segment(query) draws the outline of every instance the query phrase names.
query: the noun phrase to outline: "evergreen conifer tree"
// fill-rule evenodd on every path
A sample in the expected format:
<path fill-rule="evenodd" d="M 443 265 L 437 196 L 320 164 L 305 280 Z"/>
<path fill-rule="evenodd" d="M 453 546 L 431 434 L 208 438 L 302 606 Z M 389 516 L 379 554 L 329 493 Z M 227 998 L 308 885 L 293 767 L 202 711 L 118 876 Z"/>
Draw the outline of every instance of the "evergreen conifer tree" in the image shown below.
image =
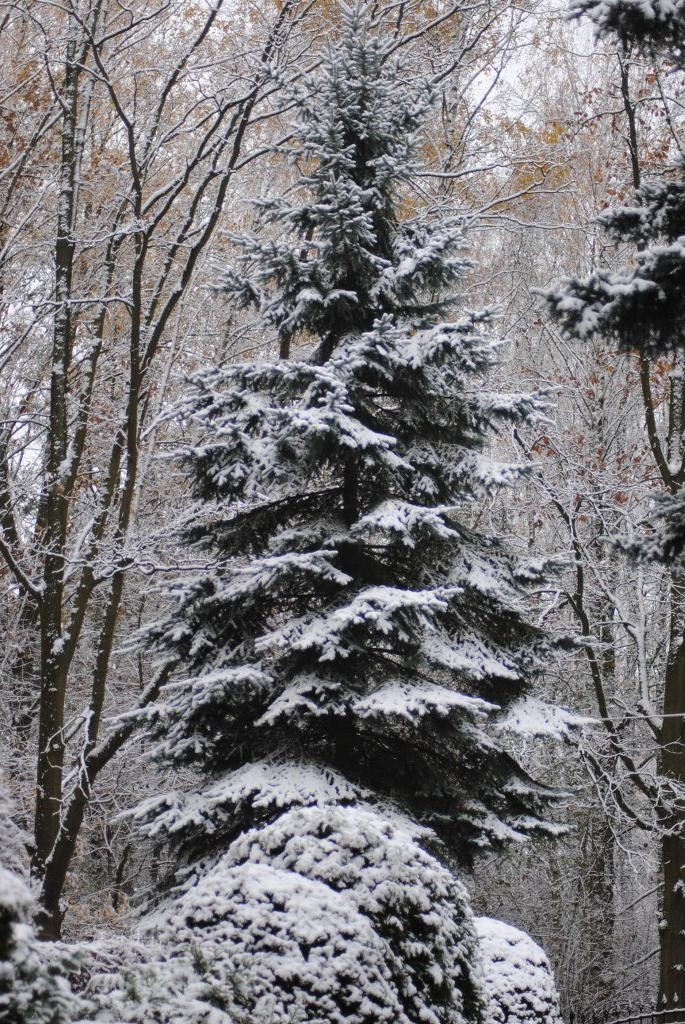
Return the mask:
<path fill-rule="evenodd" d="M 622 46 L 628 50 L 635 47 L 668 57 L 676 67 L 682 68 L 685 64 L 685 3 L 681 0 L 592 0 L 576 0 L 572 5 L 572 11 L 575 16 L 586 15 L 592 20 L 599 34 L 617 37 Z"/>
<path fill-rule="evenodd" d="M 475 502 L 518 480 L 524 468 L 495 462 L 484 450 L 497 427 L 540 417 L 539 398 L 490 391 L 484 379 L 497 361 L 498 343 L 487 335 L 490 312 L 468 313 L 452 323 L 440 318 L 454 306 L 456 285 L 467 268 L 459 223 L 420 217 L 402 220 L 399 212 L 416 168 L 414 150 L 433 95 L 425 82 L 413 83 L 367 27 L 362 10 L 345 10 L 344 38 L 296 93 L 300 119 L 289 155 L 306 167 L 288 196 L 261 203 L 262 217 L 277 228 L 276 237 L 241 239 L 246 274 L 229 273 L 224 286 L 258 309 L 286 349 L 293 339 L 314 340 L 286 359 L 240 363 L 195 376 L 186 409 L 188 424 L 205 438 L 183 454 L 201 505 L 186 538 L 212 556 L 212 569 L 171 589 L 177 603 L 168 618 L 153 629 L 153 643 L 180 662 L 184 678 L 169 684 L 149 720 L 161 755 L 214 777 L 259 762 L 333 767 L 351 783 L 403 807 L 465 857 L 476 848 L 545 828 L 543 807 L 550 796 L 505 751 L 500 732 L 531 726 L 529 717 L 505 710 L 527 693 L 532 675 L 550 657 L 551 641 L 526 618 L 523 586 L 540 581 L 543 566 L 517 562 L 495 537 L 483 535 L 473 524 Z M 229 811 L 232 834 L 253 823 L 259 799 Z"/>
<path fill-rule="evenodd" d="M 477 939 L 468 907 L 438 862 L 416 844 L 441 840 L 443 852 L 468 860 L 476 849 L 555 828 L 544 819 L 552 791 L 534 782 L 506 749 L 506 732 L 550 732 L 550 719 L 527 697 L 532 676 L 549 658 L 554 644 L 526 616 L 526 587 L 538 584 L 547 566 L 520 562 L 475 525 L 477 502 L 520 478 L 523 468 L 494 461 L 485 450 L 497 429 L 541 417 L 539 398 L 490 391 L 485 378 L 497 361 L 498 344 L 487 334 L 492 314 L 467 312 L 450 322 L 458 283 L 467 268 L 459 221 L 408 215 L 419 134 L 433 99 L 430 86 L 413 78 L 370 27 L 364 7 L 342 8 L 342 36 L 289 98 L 299 117 L 288 152 L 299 172 L 287 195 L 260 203 L 265 232 L 240 239 L 241 263 L 222 283 L 234 300 L 255 308 L 282 357 L 220 367 L 196 375 L 184 410 L 188 428 L 202 439 L 183 453 L 199 502 L 187 540 L 212 559 L 209 571 L 173 586 L 171 614 L 151 630 L 151 643 L 182 667 L 147 718 L 158 756 L 199 772 L 196 788 L 147 801 L 137 814 L 152 832 L 172 838 L 187 869 L 183 911 L 167 906 L 157 926 L 166 934 L 174 919 L 208 933 L 245 913 L 241 936 L 252 935 L 251 956 L 271 942 L 289 964 L 303 924 L 291 925 L 292 909 L 312 905 L 314 919 L 358 936 L 357 948 L 370 950 L 377 939 L 358 930 L 360 914 L 382 941 L 376 984 L 391 986 L 402 1012 L 375 987 L 361 1010 L 347 967 L 335 957 L 340 937 L 305 939 L 334 965 L 326 1019 L 478 1020 L 483 1006 L 471 965 Z M 299 987 L 305 1019 L 319 1019 L 310 1007 L 304 962 L 281 985 Z M 266 904 L 282 911 L 268 928 L 262 923 Z M 223 925 L 220 948 L 232 948 L 236 940 Z"/>

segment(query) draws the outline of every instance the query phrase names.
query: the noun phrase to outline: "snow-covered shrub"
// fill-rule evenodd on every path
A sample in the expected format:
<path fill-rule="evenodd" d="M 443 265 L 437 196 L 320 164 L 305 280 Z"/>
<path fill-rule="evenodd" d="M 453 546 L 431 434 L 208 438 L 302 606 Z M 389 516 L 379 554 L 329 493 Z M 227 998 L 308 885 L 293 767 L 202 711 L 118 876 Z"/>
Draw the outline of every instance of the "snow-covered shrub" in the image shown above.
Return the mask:
<path fill-rule="evenodd" d="M 25 860 L 21 835 L 12 820 L 8 800 L 0 782 L 0 1021 L 4 1024 L 63 1024 L 70 1019 L 68 1010 L 70 999 L 66 981 L 60 977 L 60 958 L 51 958 L 49 948 L 41 949 L 35 935 L 32 923 L 34 901 L 26 880 Z"/>
<path fill-rule="evenodd" d="M 561 1024 L 558 996 L 550 963 L 543 949 L 526 933 L 503 922 L 485 917 L 476 917 L 475 922 L 480 947 L 484 990 L 487 1001 L 486 1024 Z"/>
<path fill-rule="evenodd" d="M 419 845 L 426 832 L 403 817 L 364 802 L 336 804 L 340 781 L 322 774 L 318 788 L 311 765 L 305 769 L 311 803 L 290 806 L 268 824 L 240 834 L 221 855 L 196 865 L 182 884 L 142 921 L 135 941 L 90 948 L 91 967 L 78 1023 L 109 1021 L 130 1024 L 393 1024 L 474 1024 L 482 1020 L 483 1005 L 476 931 L 465 890 L 452 873 Z M 295 789 L 301 794 L 306 791 L 304 776 L 279 785 L 277 768 L 264 765 L 259 773 L 261 783 L 277 801 Z M 255 791 L 243 772 L 240 779 L 227 781 L 224 792 L 249 798 Z"/>
<path fill-rule="evenodd" d="M 476 937 L 466 892 L 455 876 L 419 845 L 420 830 L 407 820 L 362 803 L 353 806 L 321 805 L 292 807 L 269 824 L 241 834 L 214 863 L 197 865 L 179 892 L 148 919 L 143 931 L 167 948 L 190 951 L 206 972 L 216 994 L 223 993 L 227 1007 L 235 1001 L 238 982 L 251 1019 L 278 1024 L 290 1021 L 360 1024 L 424 1022 L 428 1024 L 459 1024 L 479 1020 L 482 1011 Z"/>
<path fill-rule="evenodd" d="M 73 1024 L 243 1024 L 243 1017 L 228 1010 L 227 988 L 221 995 L 217 992 L 194 946 L 166 946 L 157 942 L 122 936 L 104 941 L 79 944 L 78 951 L 86 966 L 82 980 L 83 988 L 74 999 Z"/>

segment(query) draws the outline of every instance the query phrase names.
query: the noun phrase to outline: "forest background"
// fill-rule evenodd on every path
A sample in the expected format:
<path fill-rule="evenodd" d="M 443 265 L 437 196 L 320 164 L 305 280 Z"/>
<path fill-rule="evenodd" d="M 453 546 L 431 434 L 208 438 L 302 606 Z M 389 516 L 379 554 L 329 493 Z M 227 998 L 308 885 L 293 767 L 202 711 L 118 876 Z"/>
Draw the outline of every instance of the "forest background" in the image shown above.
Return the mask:
<path fill-rule="evenodd" d="M 290 130 L 278 86 L 315 64 L 322 39 L 336 33 L 335 2 L 130 4 L 113 17 L 104 4 L 0 4 L 0 527 L 2 631 L 0 670 L 0 766 L 31 846 L 42 897 L 44 935 L 84 939 L 99 929 L 127 930 L 127 913 L 165 871 L 165 848 L 141 840 L 121 813 L 162 785 L 125 713 L 154 701 L 164 680 L 131 641 L 160 611 L 159 584 L 174 575 L 203 571 L 174 540 L 176 526 L 192 512 L 188 486 L 167 454 L 178 444 L 180 425 L 166 415 L 195 369 L 267 352 L 272 341 L 212 289 L 233 248 L 232 233 L 251 225 L 249 201 L 287 188 L 292 172 L 272 149 Z M 683 899 L 664 878 L 674 800 L 660 770 L 685 710 L 678 652 L 683 630 L 683 580 L 666 566 L 638 565 L 610 539 L 642 532 L 656 496 L 683 485 L 684 357 L 625 354 L 607 339 L 573 340 L 550 321 L 540 294 L 561 278 L 629 263 L 635 249 L 607 238 L 595 219 L 607 206 L 630 202 L 636 187 L 659 178 L 682 150 L 684 77 L 675 65 L 593 37 L 591 28 L 550 3 L 415 3 L 385 4 L 398 44 L 437 82 L 441 97 L 423 144 L 429 173 L 416 186 L 412 207 L 460 215 L 468 228 L 473 267 L 462 296 L 466 308 L 499 303 L 503 383 L 523 389 L 550 388 L 555 399 L 545 431 L 501 438 L 501 449 L 538 467 L 524 489 L 482 506 L 479 517 L 515 548 L 560 557 L 561 573 L 542 597 L 546 626 L 584 639 L 539 681 L 539 696 L 577 711 L 587 722 L 568 743 L 533 742 L 520 753 L 540 775 L 569 789 L 562 816 L 572 828 L 564 838 L 482 858 L 468 882 L 476 909 L 525 928 L 549 951 L 566 1011 L 614 1005 L 655 988 L 663 921 L 676 918 L 663 899 Z"/>

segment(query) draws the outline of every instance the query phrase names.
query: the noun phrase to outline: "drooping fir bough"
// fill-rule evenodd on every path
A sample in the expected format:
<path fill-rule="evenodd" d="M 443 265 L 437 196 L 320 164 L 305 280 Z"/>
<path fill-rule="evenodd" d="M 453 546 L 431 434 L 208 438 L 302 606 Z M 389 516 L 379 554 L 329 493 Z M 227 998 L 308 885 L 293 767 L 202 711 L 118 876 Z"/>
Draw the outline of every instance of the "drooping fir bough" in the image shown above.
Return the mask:
<path fill-rule="evenodd" d="M 655 51 L 671 58 L 676 66 L 682 67 L 685 62 L 685 3 L 680 0 L 585 0 L 577 0 L 570 6 L 574 15 L 587 15 L 594 23 L 599 35 L 615 35 L 628 52 L 633 47 Z"/>
<path fill-rule="evenodd" d="M 492 314 L 463 312 L 455 319 L 459 281 L 467 268 L 459 222 L 403 214 L 410 207 L 418 141 L 432 102 L 431 87 L 413 78 L 371 29 L 363 8 L 343 9 L 342 36 L 292 98 L 299 117 L 287 151 L 300 173 L 286 196 L 259 204 L 270 234 L 240 239 L 241 265 L 227 274 L 222 286 L 236 301 L 255 308 L 282 357 L 216 368 L 196 376 L 185 408 L 188 430 L 201 440 L 183 454 L 200 502 L 187 538 L 208 561 L 207 571 L 172 588 L 173 610 L 151 633 L 152 643 L 182 666 L 148 720 L 162 758 L 197 769 L 200 780 L 193 792 L 167 795 L 141 806 L 138 817 L 175 841 L 188 870 L 183 921 L 200 930 L 215 927 L 217 897 L 200 893 L 225 869 L 235 882 L 237 849 L 251 869 L 239 875 L 239 895 L 226 896 L 226 922 L 238 904 L 248 907 L 241 935 L 258 929 L 256 863 L 264 879 L 264 899 L 290 914 L 293 906 L 322 906 L 321 918 L 358 931 L 360 913 L 383 939 L 377 985 L 390 984 L 407 1019 L 477 1020 L 482 1008 L 464 950 L 474 949 L 474 930 L 459 898 L 449 900 L 467 946 L 451 940 L 441 953 L 449 911 L 436 931 L 426 886 L 447 884 L 438 861 L 416 848 L 411 885 L 392 836 L 421 828 L 419 843 L 439 836 L 446 852 L 468 860 L 476 849 L 549 829 L 544 807 L 553 793 L 533 781 L 505 748 L 506 731 L 549 731 L 550 720 L 524 703 L 532 675 L 549 658 L 553 644 L 527 619 L 526 588 L 539 582 L 545 566 L 519 563 L 498 540 L 477 529 L 477 502 L 519 479 L 521 468 L 496 462 L 486 450 L 498 428 L 539 418 L 542 404 L 535 397 L 491 391 L 485 381 L 497 358 L 497 343 L 488 335 Z M 384 995 L 363 1009 L 340 981 L 325 1019 L 398 1019 Z M 415 963 L 404 953 L 405 981 L 392 976 L 394 929 L 425 938 Z M 370 888 L 378 871 L 391 901 L 374 925 L 374 901 L 346 897 L 346 911 L 330 893 Z M 285 917 L 250 948 L 290 949 Z M 331 946 L 318 932 L 313 945 L 330 961 Z"/>

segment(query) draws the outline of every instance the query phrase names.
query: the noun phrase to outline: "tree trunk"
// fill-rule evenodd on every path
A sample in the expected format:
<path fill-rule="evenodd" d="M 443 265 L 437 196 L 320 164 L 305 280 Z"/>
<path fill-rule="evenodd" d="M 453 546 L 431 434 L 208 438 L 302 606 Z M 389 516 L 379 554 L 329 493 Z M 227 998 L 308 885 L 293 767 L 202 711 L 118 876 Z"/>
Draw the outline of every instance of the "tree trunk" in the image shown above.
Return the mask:
<path fill-rule="evenodd" d="M 72 325 L 71 300 L 74 257 L 73 218 L 75 199 L 77 156 L 77 123 L 79 66 L 77 58 L 78 44 L 76 24 L 73 19 L 66 56 L 60 182 L 60 198 L 55 249 L 55 312 L 53 336 L 48 445 L 45 473 L 44 498 L 45 517 L 42 540 L 45 552 L 40 620 L 40 706 L 35 821 L 34 873 L 42 878 L 59 830 L 65 748 L 63 731 L 66 682 L 62 654 L 62 615 L 64 580 L 64 542 L 66 533 L 68 504 L 63 485 L 68 445 L 67 410 L 67 376 L 69 371 Z M 56 906 L 50 914 L 41 916 L 40 927 L 46 937 L 57 937 L 62 922 Z"/>
<path fill-rule="evenodd" d="M 34 19 L 39 38 L 56 39 L 45 68 L 46 111 L 12 167 L 6 201 L 0 207 L 0 296 L 5 285 L 6 270 L 33 240 L 5 250 L 15 225 L 4 221 L 17 180 L 29 192 L 43 180 L 45 153 L 38 156 L 38 173 L 31 167 L 33 140 L 60 140 L 59 179 L 55 201 L 56 233 L 40 237 L 53 276 L 47 306 L 53 313 L 46 425 L 31 406 L 34 393 L 43 396 L 43 378 L 9 401 L 10 411 L 0 438 L 0 568 L 15 582 L 11 593 L 25 604 L 16 620 L 35 643 L 16 658 L 18 722 L 28 742 L 34 716 L 39 713 L 32 873 L 41 891 L 40 933 L 46 938 L 58 938 L 63 916 L 62 895 L 96 778 L 132 734 L 132 724 L 114 727 L 103 741 L 100 737 L 115 637 L 125 605 L 125 581 L 141 548 L 133 529 L 143 481 L 138 461 L 142 433 L 157 383 L 150 371 L 193 283 L 197 264 L 214 235 L 235 173 L 242 167 L 242 146 L 265 90 L 271 87 L 271 66 L 287 43 L 289 27 L 297 21 L 293 0 L 281 4 L 260 54 L 240 55 L 254 72 L 254 82 L 244 93 L 236 67 L 235 85 L 201 101 L 187 92 L 188 63 L 214 60 L 212 32 L 224 0 L 211 4 L 201 24 L 190 34 L 165 78 L 138 91 L 134 59 L 121 81 L 109 31 L 103 31 L 108 5 L 97 0 Z M 26 438 L 23 425 L 40 421 L 44 447 L 32 529 L 25 539 L 15 520 L 15 508 L 27 516 L 15 478 Z M 100 129 L 113 119 L 118 128 L 117 155 L 100 191 L 96 169 L 107 164 Z M 127 29 L 130 46 L 148 46 L 137 34 L 151 15 L 139 4 Z M 153 14 L 158 31 L 177 24 L 181 11 L 163 6 Z M 167 669 L 146 687 L 142 703 L 155 699 Z M 200 102 L 207 103 L 195 133 L 187 133 L 186 119 L 195 116 Z M 188 138 L 188 148 L 176 164 L 178 140 Z M 169 164 L 163 189 L 157 190 L 159 168 Z M 117 386 L 110 391 L 112 356 L 117 367 Z"/>
<path fill-rule="evenodd" d="M 674 794 L 666 794 L 662 814 L 662 871 L 663 889 L 661 902 L 659 1004 L 667 1006 L 685 1006 L 685 800 L 682 795 L 685 787 L 685 645 L 683 641 L 683 609 L 685 605 L 685 579 L 673 577 L 672 582 L 672 617 L 664 694 L 664 715 L 661 739 L 661 774 L 665 780 L 673 779 Z"/>

